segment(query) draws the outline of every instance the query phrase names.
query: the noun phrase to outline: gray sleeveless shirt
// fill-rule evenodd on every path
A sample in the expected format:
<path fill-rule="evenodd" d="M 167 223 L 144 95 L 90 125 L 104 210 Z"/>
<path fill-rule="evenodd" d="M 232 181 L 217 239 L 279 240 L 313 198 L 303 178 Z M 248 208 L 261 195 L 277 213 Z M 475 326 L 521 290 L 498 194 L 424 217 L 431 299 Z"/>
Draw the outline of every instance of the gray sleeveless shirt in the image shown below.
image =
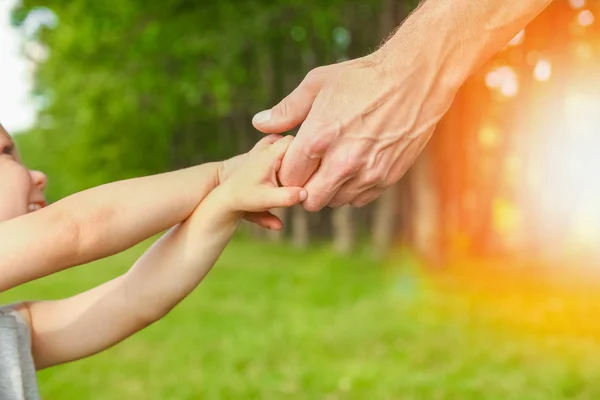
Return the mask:
<path fill-rule="evenodd" d="M 40 398 L 37 383 L 35 367 L 31 352 L 31 339 L 29 327 L 18 311 L 12 306 L 0 307 L 0 400 L 39 400 Z"/>

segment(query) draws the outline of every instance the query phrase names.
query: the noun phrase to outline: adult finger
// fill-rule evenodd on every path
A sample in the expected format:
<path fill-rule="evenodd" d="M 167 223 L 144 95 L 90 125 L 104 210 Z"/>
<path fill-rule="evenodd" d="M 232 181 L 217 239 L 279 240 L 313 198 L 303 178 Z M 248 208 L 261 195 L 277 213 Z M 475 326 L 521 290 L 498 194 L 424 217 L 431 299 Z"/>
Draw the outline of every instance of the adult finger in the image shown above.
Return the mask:
<path fill-rule="evenodd" d="M 282 161 L 282 165 L 278 175 L 279 181 L 285 186 L 304 186 L 319 168 L 323 157 L 329 148 L 334 137 L 335 136 L 319 129 L 319 124 L 314 121 L 320 117 L 315 114 L 311 114 L 303 124 L 299 130 L 294 140 L 290 145 Z"/>
<path fill-rule="evenodd" d="M 299 86 L 279 103 L 271 109 L 259 112 L 254 117 L 252 121 L 255 128 L 264 133 L 282 133 L 290 130 L 302 123 L 308 115 L 315 99 L 322 87 L 326 73 L 327 67 L 320 67 L 309 72 Z"/>
<path fill-rule="evenodd" d="M 327 205 L 345 183 L 353 179 L 360 167 L 357 159 L 350 156 L 350 152 L 342 148 L 338 148 L 328 153 L 323 160 L 322 164 L 319 169 L 312 177 L 305 186 L 308 193 L 308 197 L 302 206 L 308 211 L 319 211 Z"/>
<path fill-rule="evenodd" d="M 342 185 L 330 201 L 328 205 L 333 208 L 341 207 L 348 204 L 352 201 L 360 196 L 360 195 L 373 189 L 377 186 L 367 182 L 363 182 L 358 176 L 351 179 Z"/>
<path fill-rule="evenodd" d="M 378 187 L 374 187 L 366 191 L 350 201 L 348 202 L 352 207 L 356 207 L 358 208 L 363 207 L 374 201 L 382 195 L 385 189 Z"/>

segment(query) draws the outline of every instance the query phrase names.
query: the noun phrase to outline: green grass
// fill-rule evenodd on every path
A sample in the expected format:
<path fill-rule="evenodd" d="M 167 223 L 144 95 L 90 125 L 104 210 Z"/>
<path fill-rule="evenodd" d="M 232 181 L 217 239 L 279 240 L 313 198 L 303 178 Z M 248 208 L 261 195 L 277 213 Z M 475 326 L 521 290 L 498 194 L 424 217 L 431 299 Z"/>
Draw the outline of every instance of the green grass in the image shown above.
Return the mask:
<path fill-rule="evenodd" d="M 496 324 L 488 313 L 461 298 L 436 290 L 429 280 L 413 272 L 403 259 L 377 266 L 360 255 L 349 258 L 336 257 L 324 248 L 305 253 L 286 247 L 235 241 L 205 281 L 194 293 L 163 320 L 110 350 L 89 359 L 50 369 L 38 374 L 44 399 L 420 399 L 600 399 L 600 348 L 593 339 L 554 337 L 550 335 L 518 334 Z M 141 246 L 119 256 L 35 282 L 0 296 L 0 303 L 21 299 L 58 298 L 84 290 L 124 272 L 145 247 Z"/>

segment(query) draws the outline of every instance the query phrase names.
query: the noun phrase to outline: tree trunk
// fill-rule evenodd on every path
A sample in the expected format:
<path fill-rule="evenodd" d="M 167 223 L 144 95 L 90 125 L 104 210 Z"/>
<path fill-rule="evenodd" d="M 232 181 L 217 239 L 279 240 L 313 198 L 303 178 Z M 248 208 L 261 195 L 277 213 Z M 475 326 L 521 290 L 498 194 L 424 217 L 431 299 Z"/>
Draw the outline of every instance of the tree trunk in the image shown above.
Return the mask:
<path fill-rule="evenodd" d="M 397 210 L 399 209 L 398 194 L 398 186 L 393 186 L 385 191 L 381 197 L 377 201 L 375 205 L 375 212 L 372 233 L 372 254 L 375 259 L 382 259 L 388 252 L 392 244 L 394 236 L 397 219 Z"/>
<path fill-rule="evenodd" d="M 397 235 L 401 244 L 406 245 L 413 242 L 411 229 L 413 217 L 412 212 L 412 205 L 411 186 L 412 174 L 410 170 L 409 170 L 396 186 L 398 207 L 398 222 L 396 231 L 394 233 L 395 237 Z"/>
<path fill-rule="evenodd" d="M 292 242 L 294 247 L 298 248 L 303 249 L 307 248 L 310 242 L 309 239 L 309 216 L 307 211 L 300 206 L 294 206 L 292 209 Z"/>
<path fill-rule="evenodd" d="M 273 230 L 266 231 L 266 236 L 269 241 L 278 243 L 282 241 L 284 236 L 284 230 L 277 231 Z M 281 219 L 285 226 L 286 221 L 287 209 L 283 208 L 271 210 L 273 214 Z"/>
<path fill-rule="evenodd" d="M 355 236 L 353 218 L 352 220 L 353 212 L 353 208 L 349 206 L 345 206 L 334 210 L 332 216 L 334 239 L 334 248 L 337 253 L 342 254 L 349 254 L 352 250 L 355 244 Z"/>
<path fill-rule="evenodd" d="M 433 176 L 429 151 L 425 150 L 412 168 L 411 181 L 411 192 L 413 196 L 412 207 L 413 205 L 413 222 L 412 226 L 413 236 L 413 245 L 418 254 L 422 256 L 426 261 L 437 265 L 441 260 L 439 252 L 439 213 L 437 193 Z"/>

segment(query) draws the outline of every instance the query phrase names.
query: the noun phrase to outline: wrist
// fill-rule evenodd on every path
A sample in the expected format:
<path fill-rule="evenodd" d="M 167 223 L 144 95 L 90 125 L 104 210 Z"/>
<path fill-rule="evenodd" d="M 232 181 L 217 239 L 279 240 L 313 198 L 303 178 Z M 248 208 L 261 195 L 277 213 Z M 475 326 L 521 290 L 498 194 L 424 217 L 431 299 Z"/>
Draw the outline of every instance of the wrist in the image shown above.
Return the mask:
<path fill-rule="evenodd" d="M 236 206 L 239 202 L 235 197 L 234 193 L 229 189 L 229 185 L 218 185 L 209 195 L 201 205 L 204 209 L 210 209 L 210 212 L 225 223 L 238 223 L 243 217 L 245 213 Z"/>
<path fill-rule="evenodd" d="M 454 94 L 474 72 L 494 54 L 502 49 L 513 37 L 550 4 L 551 0 L 512 1 L 486 0 L 475 2 L 448 0 L 427 0 L 407 19 L 393 36 L 374 55 L 384 69 L 394 71 L 411 70 L 420 75 L 432 78 L 438 88 L 449 91 Z"/>
<path fill-rule="evenodd" d="M 225 181 L 226 177 L 226 165 L 224 161 L 215 162 L 216 166 L 216 167 L 215 188 L 219 186 Z"/>
<path fill-rule="evenodd" d="M 213 191 L 220 183 L 220 177 L 222 165 L 222 162 L 211 162 L 190 167 L 184 170 L 182 170 L 171 172 L 171 174 L 178 174 L 182 172 L 186 173 L 184 180 L 189 185 L 195 185 L 194 187 L 199 190 L 198 194 L 203 193 L 202 197 L 196 200 L 201 200 Z M 195 190 L 193 194 L 196 194 Z"/>
<path fill-rule="evenodd" d="M 457 59 L 457 48 L 462 45 L 460 35 L 455 32 L 454 23 L 450 17 L 452 0 L 428 0 L 416 9 L 398 29 L 376 52 L 371 55 L 375 64 L 379 66 L 383 74 L 396 77 L 401 81 L 408 78 L 418 80 L 423 85 L 436 87 L 443 92 L 447 92 L 453 96 L 470 74 L 470 66 L 463 60 Z M 414 75 L 407 78 L 407 74 Z"/>

